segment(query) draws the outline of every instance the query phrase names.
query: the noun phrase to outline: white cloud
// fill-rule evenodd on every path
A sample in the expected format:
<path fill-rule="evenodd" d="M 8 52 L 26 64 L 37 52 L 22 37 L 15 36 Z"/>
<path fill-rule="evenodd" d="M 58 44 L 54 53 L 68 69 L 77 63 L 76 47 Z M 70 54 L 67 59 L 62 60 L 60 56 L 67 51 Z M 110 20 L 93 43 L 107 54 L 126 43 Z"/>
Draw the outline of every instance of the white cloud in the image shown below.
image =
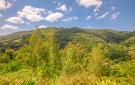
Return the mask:
<path fill-rule="evenodd" d="M 66 12 L 64 11 L 68 11 L 68 9 L 66 5 L 64 4 L 57 8 L 58 10 L 62 11 Z"/>
<path fill-rule="evenodd" d="M 54 0 L 53 3 L 53 4 L 57 4 L 57 1 Z"/>
<path fill-rule="evenodd" d="M 57 12 L 53 13 L 50 13 L 46 18 L 45 16 L 45 20 L 51 22 L 55 22 L 62 18 L 64 16 L 63 13 Z"/>
<path fill-rule="evenodd" d="M 12 29 L 17 30 L 18 28 L 18 26 L 8 25 L 10 24 L 5 24 L 5 25 L 0 27 L 0 29 Z"/>
<path fill-rule="evenodd" d="M 85 26 L 84 28 L 88 29 L 86 28 L 92 28 L 92 26 Z"/>
<path fill-rule="evenodd" d="M 17 12 L 18 16 L 26 19 L 33 22 L 38 22 L 44 19 L 44 16 L 43 18 L 42 14 L 45 10 L 46 9 L 31 7 L 33 6 L 25 6 L 22 11 Z"/>
<path fill-rule="evenodd" d="M 74 10 L 70 7 L 69 6 L 69 11 L 67 12 L 72 12 Z"/>
<path fill-rule="evenodd" d="M 104 14 L 96 18 L 97 19 L 102 19 L 106 17 L 108 14 L 109 16 L 109 12 L 105 12 Z"/>
<path fill-rule="evenodd" d="M 115 12 L 117 13 L 113 13 L 111 16 L 112 21 L 113 20 L 117 18 L 120 13 L 121 12 Z"/>
<path fill-rule="evenodd" d="M 8 29 L 0 29 L 0 36 L 9 35 L 7 34 L 12 34 L 12 33 L 20 31 L 20 30 Z"/>
<path fill-rule="evenodd" d="M 92 16 L 88 16 L 87 15 L 86 20 L 90 20 Z"/>
<path fill-rule="evenodd" d="M 99 8 L 102 6 L 100 5 L 101 6 L 96 6 L 96 7 L 93 12 L 95 12 L 93 13 L 99 12 Z"/>
<path fill-rule="evenodd" d="M 69 7 L 65 4 L 58 4 L 58 8 L 57 6 L 56 10 L 59 10 L 63 12 L 68 12 L 66 13 L 72 12 L 73 9 L 70 7 Z"/>
<path fill-rule="evenodd" d="M 102 4 L 102 2 L 101 5 L 97 5 L 93 11 L 95 17 L 96 15 L 97 17 L 99 10 L 100 12 L 100 8 Z"/>
<path fill-rule="evenodd" d="M 50 10 L 48 11 L 44 14 L 49 14 L 53 12 Z"/>
<path fill-rule="evenodd" d="M 99 11 L 99 8 L 96 7 L 93 12 L 94 12 L 94 13 Z"/>
<path fill-rule="evenodd" d="M 43 25 L 39 26 L 37 27 L 39 28 L 47 28 L 47 26 Z"/>
<path fill-rule="evenodd" d="M 59 7 L 62 3 L 57 0 L 54 0 L 53 3 L 53 4 L 57 4 Z"/>
<path fill-rule="evenodd" d="M 76 16 L 72 16 L 74 17 L 69 17 L 62 20 L 64 22 L 68 22 L 73 20 L 77 20 L 79 18 Z"/>
<path fill-rule="evenodd" d="M 111 10 L 115 10 L 117 8 L 113 6 L 112 5 Z"/>
<path fill-rule="evenodd" d="M 3 14 L 0 13 L 0 17 L 3 17 Z"/>
<path fill-rule="evenodd" d="M 12 33 L 24 30 L 26 29 L 19 29 L 18 26 L 15 26 L 6 24 L 0 27 L 0 36 L 9 35 L 7 34 L 12 34 Z"/>
<path fill-rule="evenodd" d="M 95 14 L 94 12 L 94 16 L 97 16 L 98 15 L 97 11 Z"/>
<path fill-rule="evenodd" d="M 103 3 L 102 0 L 77 0 L 77 2 L 78 4 L 87 8 L 91 6 L 96 6 L 100 7 L 102 4 Z"/>
<path fill-rule="evenodd" d="M 25 22 L 19 17 L 11 17 L 9 18 L 5 21 L 16 24 L 21 24 Z"/>
<path fill-rule="evenodd" d="M 0 0 L 0 10 L 4 10 L 11 7 L 13 5 L 11 3 L 6 0 Z"/>

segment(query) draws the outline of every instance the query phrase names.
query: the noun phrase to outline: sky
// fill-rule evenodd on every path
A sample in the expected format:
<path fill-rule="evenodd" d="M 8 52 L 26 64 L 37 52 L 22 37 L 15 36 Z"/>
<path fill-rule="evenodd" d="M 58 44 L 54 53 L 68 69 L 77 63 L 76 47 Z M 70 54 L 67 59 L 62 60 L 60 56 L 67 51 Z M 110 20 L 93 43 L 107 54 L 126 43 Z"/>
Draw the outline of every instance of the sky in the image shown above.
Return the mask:
<path fill-rule="evenodd" d="M 0 0 L 0 35 L 6 35 L 4 34 L 12 33 L 17 31 L 30 30 L 34 29 L 36 27 L 42 28 L 51 27 L 76 27 L 94 29 L 111 29 L 121 31 L 135 31 L 135 0 Z"/>

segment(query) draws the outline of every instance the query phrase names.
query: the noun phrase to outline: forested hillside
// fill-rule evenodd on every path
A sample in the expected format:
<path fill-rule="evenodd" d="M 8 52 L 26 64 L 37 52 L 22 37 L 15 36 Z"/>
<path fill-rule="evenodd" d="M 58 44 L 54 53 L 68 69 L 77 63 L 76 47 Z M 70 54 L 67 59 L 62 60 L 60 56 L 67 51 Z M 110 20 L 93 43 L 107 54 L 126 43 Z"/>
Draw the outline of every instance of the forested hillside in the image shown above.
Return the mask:
<path fill-rule="evenodd" d="M 5 36 L 0 36 L 0 83 L 3 85 L 134 85 L 135 83 L 135 32 L 120 32 L 112 30 L 99 30 L 91 29 L 69 28 L 48 28 L 44 29 L 39 29 L 32 31 L 20 32 Z"/>

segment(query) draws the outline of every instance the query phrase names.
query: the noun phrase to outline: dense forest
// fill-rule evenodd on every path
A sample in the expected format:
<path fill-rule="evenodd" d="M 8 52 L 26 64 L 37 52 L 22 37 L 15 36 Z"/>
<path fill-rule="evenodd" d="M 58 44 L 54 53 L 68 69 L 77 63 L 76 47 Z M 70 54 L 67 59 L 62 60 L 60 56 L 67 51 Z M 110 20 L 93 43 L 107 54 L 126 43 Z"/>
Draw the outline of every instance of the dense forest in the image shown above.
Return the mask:
<path fill-rule="evenodd" d="M 135 32 L 123 32 L 111 30 L 101 30 L 91 29 L 69 28 L 46 28 L 44 29 L 39 29 L 32 31 L 20 32 L 0 37 L 0 84 L 3 85 L 134 85 L 135 83 Z"/>

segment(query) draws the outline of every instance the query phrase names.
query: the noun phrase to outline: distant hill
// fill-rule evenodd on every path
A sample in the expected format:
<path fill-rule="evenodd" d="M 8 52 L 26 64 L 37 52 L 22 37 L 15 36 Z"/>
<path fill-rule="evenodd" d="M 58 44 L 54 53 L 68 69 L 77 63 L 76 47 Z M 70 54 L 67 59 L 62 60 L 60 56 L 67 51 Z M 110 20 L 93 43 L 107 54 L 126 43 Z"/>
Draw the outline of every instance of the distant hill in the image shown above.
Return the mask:
<path fill-rule="evenodd" d="M 70 41 L 75 42 L 79 42 L 83 41 L 83 43 L 85 43 L 84 41 L 88 42 L 86 43 L 90 42 L 88 43 L 93 42 L 105 42 L 109 43 L 107 42 L 114 43 L 120 43 L 131 37 L 135 36 L 135 32 L 122 32 L 111 30 L 104 30 L 92 29 L 88 29 L 72 28 L 48 28 L 44 29 L 39 29 L 43 31 L 54 29 L 58 30 L 56 34 L 56 36 L 61 42 L 61 44 L 65 44 Z M 12 43 L 19 43 L 23 41 L 23 40 L 27 40 L 33 32 L 34 31 L 21 31 L 23 32 L 18 32 L 4 36 L 0 36 L 0 43 L 6 45 L 10 44 L 10 43 L 14 44 Z M 76 39 L 77 41 L 74 40 Z"/>
<path fill-rule="evenodd" d="M 44 32 L 48 30 L 57 30 L 56 35 L 56 39 L 57 37 L 59 42 L 60 42 L 62 48 L 67 42 L 68 44 L 69 40 L 70 42 L 77 43 L 81 42 L 82 43 L 87 44 L 85 43 L 89 44 L 93 44 L 98 42 L 101 43 L 121 43 L 125 41 L 127 44 L 126 40 L 128 39 L 129 40 L 130 38 L 135 36 L 135 32 L 122 32 L 111 30 L 106 30 L 102 29 L 104 30 L 92 29 L 88 29 L 72 28 L 48 28 L 44 29 L 39 29 L 43 31 L 41 32 Z M 0 36 L 0 44 L 1 48 L 3 46 L 7 48 L 8 47 L 16 48 L 19 47 L 23 46 L 26 42 L 27 40 L 34 31 L 34 30 L 32 31 L 26 31 L 18 32 L 4 36 Z"/>
<path fill-rule="evenodd" d="M 0 36 L 0 42 L 2 43 L 11 42 L 15 40 L 29 37 L 31 33 L 30 31 L 20 31 L 22 32 L 18 32 L 11 34 L 3 36 Z"/>
<path fill-rule="evenodd" d="M 18 32 L 4 36 L 0 36 L 0 52 L 2 51 L 6 51 L 4 50 L 11 48 L 15 49 L 21 47 L 25 44 L 27 40 L 30 36 L 32 32 L 28 31 L 21 31 L 23 32 Z"/>

